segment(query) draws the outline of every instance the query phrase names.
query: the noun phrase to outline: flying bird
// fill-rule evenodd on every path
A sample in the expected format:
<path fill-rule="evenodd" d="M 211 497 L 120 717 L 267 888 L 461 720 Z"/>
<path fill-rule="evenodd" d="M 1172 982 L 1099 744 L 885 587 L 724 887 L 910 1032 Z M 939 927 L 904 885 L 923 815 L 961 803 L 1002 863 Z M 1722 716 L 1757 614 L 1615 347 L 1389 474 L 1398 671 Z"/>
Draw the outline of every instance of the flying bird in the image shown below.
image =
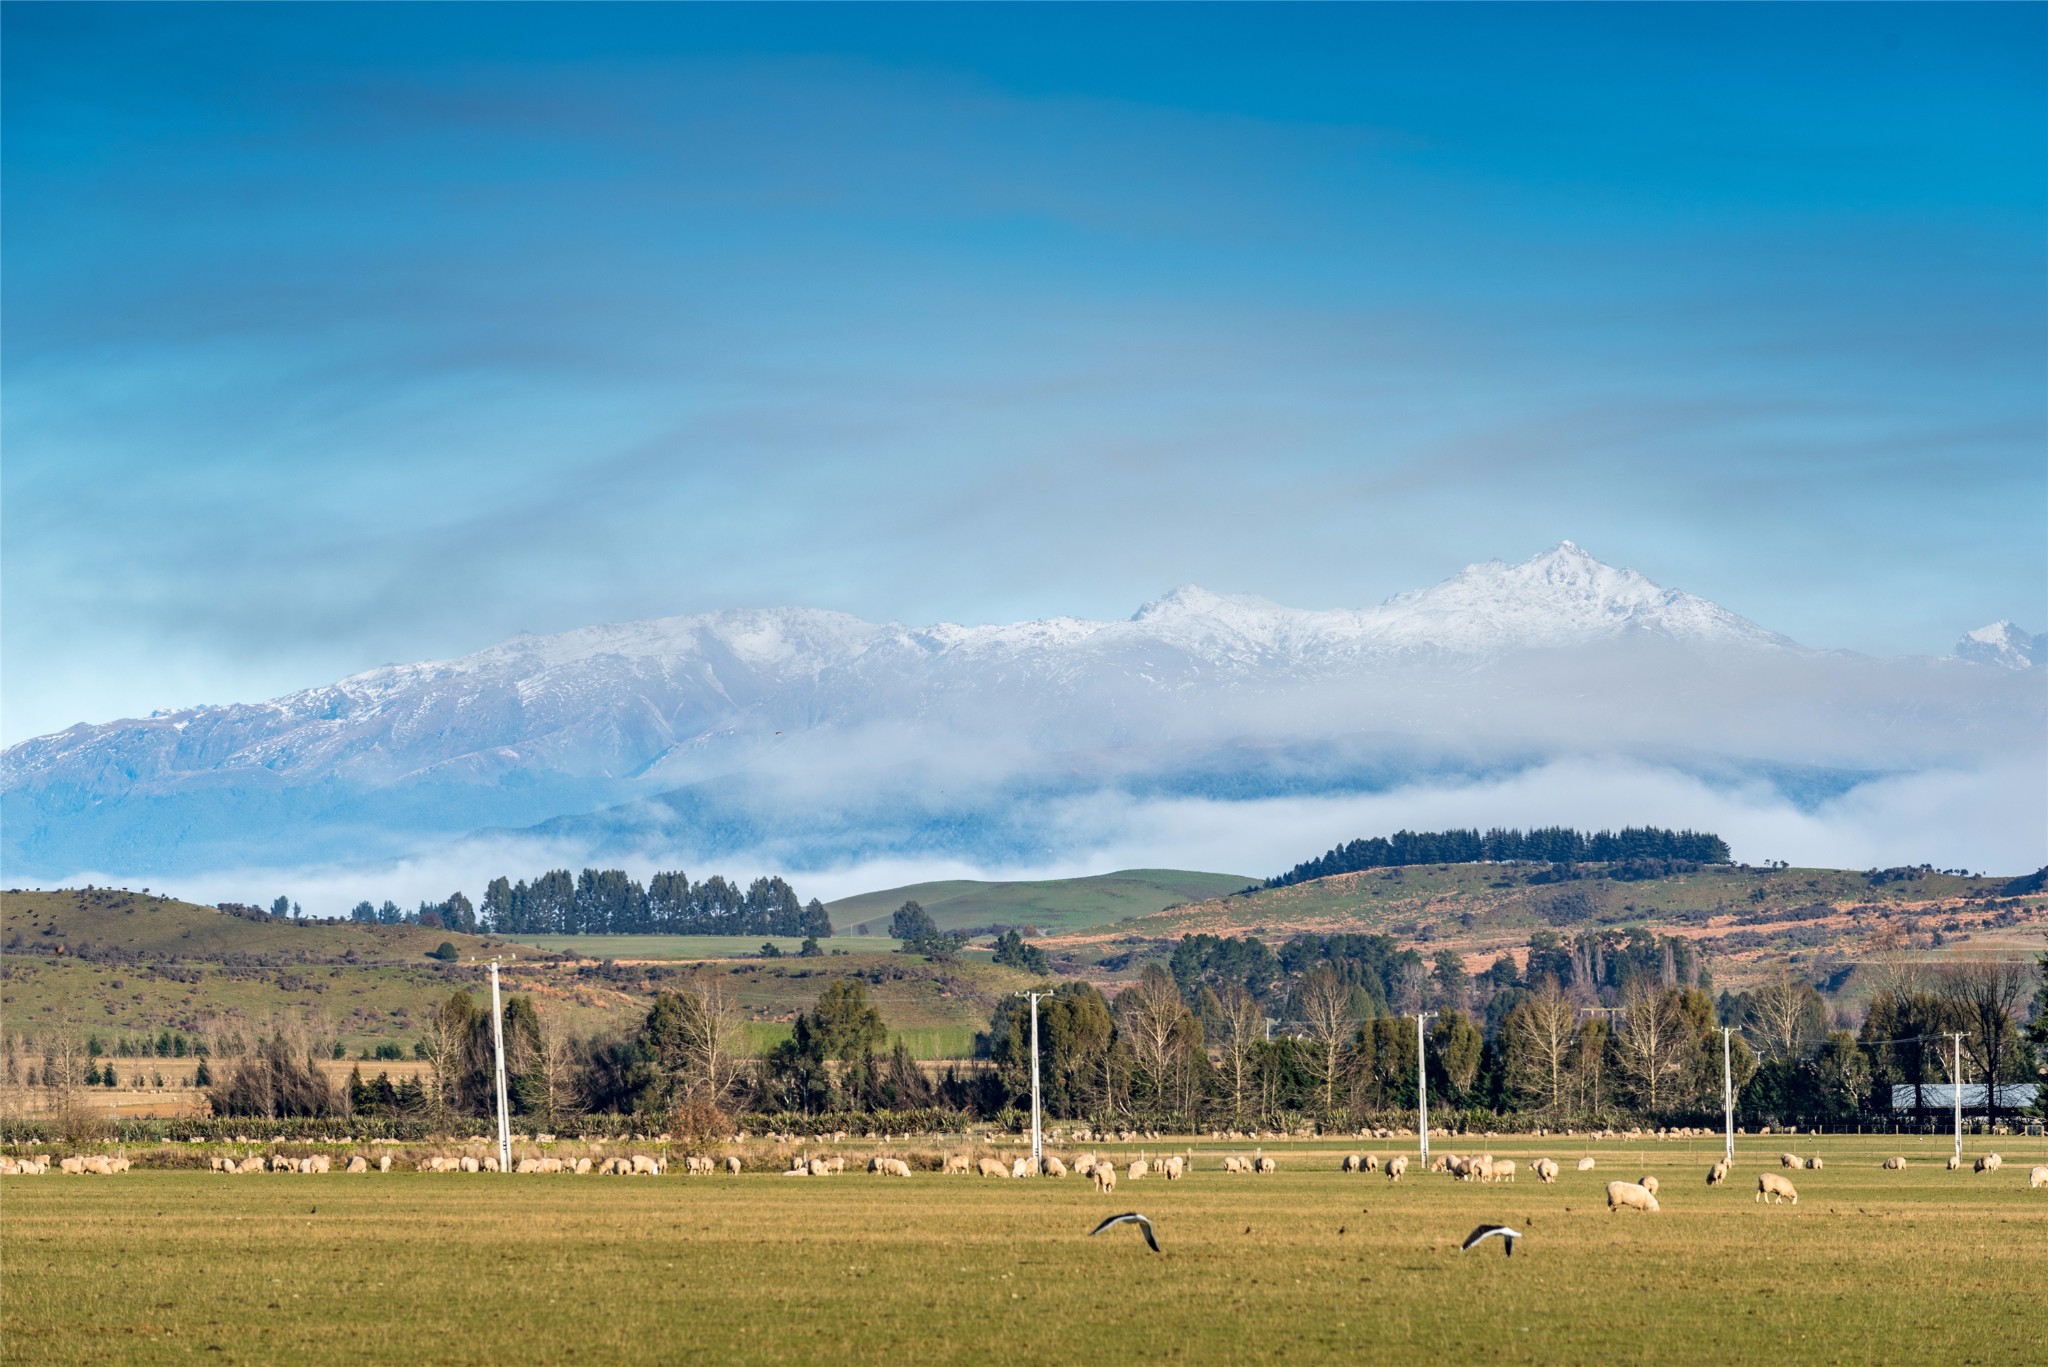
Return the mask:
<path fill-rule="evenodd" d="M 1481 1224 L 1465 1240 L 1461 1246 L 1461 1252 L 1470 1250 L 1488 1238 L 1497 1235 L 1502 1236 L 1506 1256 L 1511 1257 L 1516 1239 L 1523 1237 L 1520 1232 L 1504 1225 Z"/>
<path fill-rule="evenodd" d="M 1152 1225 L 1148 1218 L 1141 1213 L 1129 1212 L 1108 1217 L 1092 1230 L 1089 1237 L 1093 1237 L 1116 1225 L 1128 1222 L 1134 1222 L 1140 1227 L 1146 1242 L 1156 1254 L 1161 1251 L 1155 1237 Z"/>

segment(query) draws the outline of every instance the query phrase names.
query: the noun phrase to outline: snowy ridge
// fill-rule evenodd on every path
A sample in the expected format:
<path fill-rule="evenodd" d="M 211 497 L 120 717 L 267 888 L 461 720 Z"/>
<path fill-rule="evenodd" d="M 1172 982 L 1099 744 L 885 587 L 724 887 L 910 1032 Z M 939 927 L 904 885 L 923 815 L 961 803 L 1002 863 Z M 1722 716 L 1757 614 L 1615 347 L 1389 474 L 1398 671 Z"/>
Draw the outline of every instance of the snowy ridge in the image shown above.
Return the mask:
<path fill-rule="evenodd" d="M 2009 620 L 2001 620 L 1968 632 L 1958 643 L 1954 652 L 1958 658 L 1977 663 L 2017 669 L 2029 669 L 2042 662 L 2046 637 L 2021 630 Z"/>

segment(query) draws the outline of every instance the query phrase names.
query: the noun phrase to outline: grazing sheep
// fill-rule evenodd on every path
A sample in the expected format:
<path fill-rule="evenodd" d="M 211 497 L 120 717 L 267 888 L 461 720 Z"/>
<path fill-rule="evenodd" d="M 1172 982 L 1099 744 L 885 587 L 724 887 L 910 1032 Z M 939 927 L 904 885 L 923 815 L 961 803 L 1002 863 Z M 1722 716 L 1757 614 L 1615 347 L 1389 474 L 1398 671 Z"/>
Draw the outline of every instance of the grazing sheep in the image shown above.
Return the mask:
<path fill-rule="evenodd" d="M 832 1170 L 827 1160 L 818 1158 L 811 1158 L 808 1163 L 809 1176 L 818 1177 L 829 1175 Z"/>
<path fill-rule="evenodd" d="M 1945 1166 L 1948 1171 L 1953 1171 L 1958 1170 L 1961 1166 L 1961 1159 L 1959 1155 L 1951 1154 L 1947 1160 Z"/>
<path fill-rule="evenodd" d="M 1820 1156 L 1816 1155 L 1806 1159 L 1805 1166 L 1807 1170 L 1819 1170 L 1823 1168 L 1823 1160 Z"/>
<path fill-rule="evenodd" d="M 1179 1180 L 1185 1173 L 1186 1161 L 1181 1155 L 1173 1155 L 1161 1161 L 1160 1168 L 1165 1179 L 1169 1181 Z"/>
<path fill-rule="evenodd" d="M 1907 1165 L 1902 1155 L 1885 1159 L 1881 1166 L 1886 1170 L 1903 1170 Z"/>
<path fill-rule="evenodd" d="M 1556 1181 L 1560 1171 L 1559 1165 L 1549 1158 L 1539 1158 L 1532 1163 L 1532 1170 L 1540 1183 L 1549 1184 Z"/>
<path fill-rule="evenodd" d="M 1605 1188 L 1610 1213 L 1626 1208 L 1655 1214 L 1660 1208 L 1654 1194 L 1640 1184 L 1617 1181 L 1610 1181 Z"/>
<path fill-rule="evenodd" d="M 1981 1173 L 1995 1171 L 2002 1167 L 2002 1157 L 1996 1153 L 1989 1153 L 1978 1158 L 1974 1165 L 1974 1172 Z"/>
<path fill-rule="evenodd" d="M 942 1168 L 942 1174 L 971 1174 L 972 1168 L 969 1156 L 964 1154 L 952 1154 L 945 1158 Z"/>
<path fill-rule="evenodd" d="M 1802 1169 L 1806 1163 L 1798 1155 L 1790 1153 L 1780 1153 L 1780 1163 L 1782 1168 L 1791 1169 Z"/>
<path fill-rule="evenodd" d="M 1019 1179 L 1030 1176 L 1032 1171 L 1031 1159 L 1019 1155 L 1012 1163 L 1011 1177 Z"/>
<path fill-rule="evenodd" d="M 1223 1161 L 1223 1169 L 1226 1173 L 1241 1174 L 1248 1171 L 1246 1160 L 1238 1156 L 1226 1155 Z"/>
<path fill-rule="evenodd" d="M 1491 1181 L 1512 1183 L 1516 1180 L 1517 1164 L 1511 1160 L 1497 1160 L 1491 1163 Z"/>
<path fill-rule="evenodd" d="M 1707 1186 L 1714 1187 L 1725 1183 L 1729 1174 L 1729 1164 L 1724 1160 L 1715 1162 L 1710 1168 L 1707 1177 Z"/>
<path fill-rule="evenodd" d="M 1127 1173 L 1129 1180 L 1138 1180 L 1144 1178 L 1149 1173 L 1149 1166 L 1146 1160 L 1142 1159 L 1133 1160 L 1128 1164 Z"/>
<path fill-rule="evenodd" d="M 739 1175 L 742 1170 L 742 1161 L 736 1156 L 730 1156 L 725 1161 L 725 1166 L 728 1173 L 732 1175 Z M 582 1171 L 582 1164 L 579 1163 L 578 1171 Z"/>
<path fill-rule="evenodd" d="M 1580 1158 L 1576 1165 L 1576 1169 L 1581 1172 L 1594 1170 L 1595 1166 L 1595 1160 L 1590 1156 Z"/>
<path fill-rule="evenodd" d="M 1108 1162 L 1098 1162 L 1090 1174 L 1098 1192 L 1105 1195 L 1114 1194 L 1117 1178 L 1115 1166 Z"/>
<path fill-rule="evenodd" d="M 1368 1173 L 1380 1171 L 1380 1160 L 1373 1154 L 1364 1155 L 1362 1171 Z"/>
<path fill-rule="evenodd" d="M 1041 1160 L 1040 1169 L 1042 1175 L 1054 1178 L 1063 1178 L 1068 1175 L 1068 1169 L 1062 1160 L 1052 1154 L 1044 1154 Z"/>
<path fill-rule="evenodd" d="M 2032 1167 L 2030 1171 L 2029 1184 L 2030 1189 L 2037 1189 L 2048 1185 L 2048 1166 L 2037 1165 Z"/>
<path fill-rule="evenodd" d="M 1340 1170 L 1345 1173 L 1349 1173 L 1363 1171 L 1363 1159 L 1361 1155 L 1355 1154 L 1348 1154 L 1341 1162 Z"/>
<path fill-rule="evenodd" d="M 1277 1161 L 1269 1156 L 1258 1156 L 1254 1162 L 1254 1171 L 1259 1174 L 1271 1174 L 1277 1171 Z"/>
<path fill-rule="evenodd" d="M 369 1169 L 369 1163 L 363 1155 L 354 1155 L 348 1160 L 345 1171 L 349 1173 L 367 1173 Z"/>
<path fill-rule="evenodd" d="M 378 1165 L 379 1173 L 388 1173 L 391 1167 L 392 1157 L 388 1152 L 379 1156 Z"/>
<path fill-rule="evenodd" d="M 1646 1175 L 1637 1182 L 1654 1197 L 1660 1188 L 1658 1179 L 1653 1175 Z"/>
<path fill-rule="evenodd" d="M 1404 1155 L 1398 1155 L 1388 1160 L 1386 1167 L 1386 1174 L 1390 1183 L 1397 1183 L 1406 1172 L 1409 1164 L 1408 1158 Z"/>
<path fill-rule="evenodd" d="M 592 1160 L 588 1156 L 577 1158 L 573 1165 L 573 1175 L 586 1175 L 592 1172 L 593 1168 Z"/>
<path fill-rule="evenodd" d="M 1450 1173 L 1454 1172 L 1454 1164 L 1460 1161 L 1452 1155 L 1441 1155 L 1432 1161 L 1429 1167 L 1430 1173 L 1443 1172 Z"/>
<path fill-rule="evenodd" d="M 1767 1172 L 1759 1176 L 1756 1200 L 1767 1204 L 1775 1200 L 1781 1202 L 1788 1199 L 1795 1206 L 1798 1201 L 1798 1194 L 1790 1181 L 1776 1173 Z"/>
<path fill-rule="evenodd" d="M 265 1167 L 265 1159 L 261 1156 L 251 1156 L 244 1159 L 240 1165 L 239 1172 L 248 1173 L 263 1171 Z"/>
<path fill-rule="evenodd" d="M 1072 1169 L 1077 1175 L 1086 1176 L 1091 1172 L 1097 1160 L 1094 1152 L 1085 1152 L 1072 1159 Z"/>
<path fill-rule="evenodd" d="M 1007 1178 L 1011 1176 L 1011 1171 L 1010 1167 L 997 1159 L 984 1157 L 978 1161 L 977 1168 L 979 1175 L 983 1177 L 990 1177 Z"/>

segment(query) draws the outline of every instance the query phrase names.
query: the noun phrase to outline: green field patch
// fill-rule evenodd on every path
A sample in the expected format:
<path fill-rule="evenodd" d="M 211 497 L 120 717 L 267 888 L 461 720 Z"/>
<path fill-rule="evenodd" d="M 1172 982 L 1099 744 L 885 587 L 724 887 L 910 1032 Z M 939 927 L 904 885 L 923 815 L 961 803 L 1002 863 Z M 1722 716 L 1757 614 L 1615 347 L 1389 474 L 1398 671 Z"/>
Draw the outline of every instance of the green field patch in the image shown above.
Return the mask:
<path fill-rule="evenodd" d="M 1242 876 L 1175 870 L 1140 869 L 1072 879 L 999 882 L 956 880 L 922 883 L 859 895 L 827 904 L 835 928 L 849 929 L 864 924 L 885 933 L 890 916 L 907 900 L 919 901 L 940 929 L 1007 924 L 1036 926 L 1045 931 L 1083 929 L 1157 912 L 1169 906 L 1223 896 L 1256 881 Z"/>

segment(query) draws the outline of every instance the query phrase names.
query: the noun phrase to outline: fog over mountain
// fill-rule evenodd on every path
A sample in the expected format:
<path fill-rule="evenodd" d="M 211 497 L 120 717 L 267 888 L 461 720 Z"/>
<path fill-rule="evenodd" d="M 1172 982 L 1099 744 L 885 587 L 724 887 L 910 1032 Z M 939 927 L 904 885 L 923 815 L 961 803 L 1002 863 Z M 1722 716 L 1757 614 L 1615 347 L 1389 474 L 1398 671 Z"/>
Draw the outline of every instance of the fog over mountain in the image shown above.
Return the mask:
<path fill-rule="evenodd" d="M 1519 565 L 1490 562 L 1367 610 L 1305 610 L 1183 586 L 1119 622 L 1058 618 L 1007 625 L 907 627 L 803 608 L 726 612 L 519 637 L 460 659 L 390 666 L 275 699 L 71 728 L 0 754 L 6 857 L 13 880 L 173 878 L 227 896 L 237 879 L 291 876 L 323 889 L 443 882 L 549 863 L 806 871 L 828 893 L 904 870 L 984 871 L 1182 864 L 1268 873 L 1344 838 L 1404 825 L 1652 822 L 1720 828 L 1743 859 L 1953 863 L 2021 871 L 2044 861 L 2047 673 L 2032 663 L 2039 640 L 2004 623 L 1969 634 L 1955 659 L 1881 659 L 1806 648 L 1710 602 L 1601 562 L 1568 541 Z"/>

